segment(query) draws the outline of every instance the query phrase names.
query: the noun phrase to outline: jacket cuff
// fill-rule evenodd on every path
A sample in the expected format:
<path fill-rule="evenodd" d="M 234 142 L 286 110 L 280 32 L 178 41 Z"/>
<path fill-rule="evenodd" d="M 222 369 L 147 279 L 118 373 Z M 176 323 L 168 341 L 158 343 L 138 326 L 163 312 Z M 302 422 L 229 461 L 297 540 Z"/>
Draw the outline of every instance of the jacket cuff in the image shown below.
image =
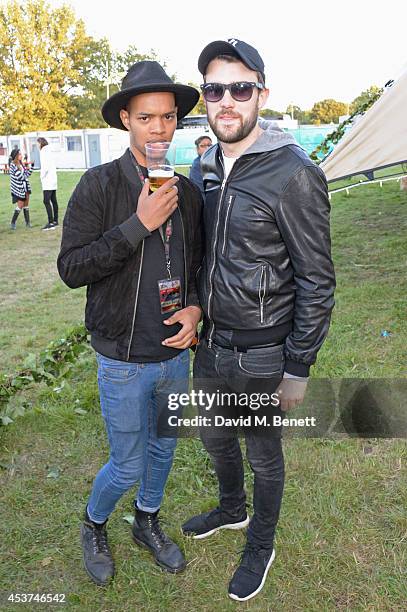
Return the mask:
<path fill-rule="evenodd" d="M 308 381 L 309 379 L 309 377 L 304 377 L 296 376 L 287 372 L 288 371 L 284 371 L 283 376 L 283 378 L 292 380 L 301 381 Z"/>
<path fill-rule="evenodd" d="M 286 359 L 284 368 L 285 372 L 294 376 L 301 377 L 305 378 L 309 376 L 310 366 L 302 363 L 293 361 L 289 359 Z"/>
<path fill-rule="evenodd" d="M 146 237 L 151 235 L 151 233 L 141 222 L 136 214 L 133 214 L 130 218 L 125 221 L 118 226 L 126 238 L 133 247 L 137 247 L 140 242 Z"/>
<path fill-rule="evenodd" d="M 189 293 L 187 297 L 186 304 L 188 306 L 198 306 L 201 310 L 202 311 L 202 308 L 197 295 L 196 293 Z"/>

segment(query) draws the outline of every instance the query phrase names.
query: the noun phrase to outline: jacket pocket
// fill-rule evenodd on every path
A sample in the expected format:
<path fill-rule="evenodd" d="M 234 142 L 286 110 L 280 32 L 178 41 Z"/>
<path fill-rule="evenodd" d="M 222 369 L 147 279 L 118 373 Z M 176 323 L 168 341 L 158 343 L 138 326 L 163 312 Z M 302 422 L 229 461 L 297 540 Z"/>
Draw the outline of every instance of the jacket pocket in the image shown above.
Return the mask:
<path fill-rule="evenodd" d="M 259 307 L 260 323 L 264 325 L 265 319 L 264 307 L 265 305 L 265 300 L 267 293 L 267 266 L 268 265 L 264 264 L 261 266 L 261 270 L 260 279 L 258 292 L 259 300 Z"/>
<path fill-rule="evenodd" d="M 104 365 L 101 369 L 101 374 L 104 380 L 109 383 L 116 384 L 125 384 L 132 383 L 139 373 L 139 364 L 135 363 L 130 363 L 128 367 L 111 367 Z"/>
<path fill-rule="evenodd" d="M 222 240 L 222 255 L 225 255 L 227 252 L 228 241 L 227 243 L 228 235 L 228 230 L 230 222 L 230 218 L 235 198 L 234 194 L 227 197 L 226 206 L 226 211 L 223 231 Z"/>
<path fill-rule="evenodd" d="M 206 262 L 204 257 L 201 265 L 198 269 L 196 273 L 196 284 L 198 296 L 199 301 L 202 308 L 206 314 L 208 309 L 208 303 L 207 305 L 208 298 L 206 270 Z"/>

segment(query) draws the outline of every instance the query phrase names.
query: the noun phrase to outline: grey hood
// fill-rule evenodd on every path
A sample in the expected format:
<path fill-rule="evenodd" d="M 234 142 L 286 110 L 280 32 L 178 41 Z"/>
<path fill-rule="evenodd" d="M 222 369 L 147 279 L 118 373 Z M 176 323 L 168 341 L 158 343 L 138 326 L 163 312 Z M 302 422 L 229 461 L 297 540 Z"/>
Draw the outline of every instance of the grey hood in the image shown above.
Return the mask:
<path fill-rule="evenodd" d="M 258 138 L 243 154 L 261 153 L 278 149 L 284 146 L 291 145 L 295 145 L 299 146 L 294 137 L 277 126 L 274 121 L 265 120 L 260 118 L 258 124 L 263 131 Z"/>

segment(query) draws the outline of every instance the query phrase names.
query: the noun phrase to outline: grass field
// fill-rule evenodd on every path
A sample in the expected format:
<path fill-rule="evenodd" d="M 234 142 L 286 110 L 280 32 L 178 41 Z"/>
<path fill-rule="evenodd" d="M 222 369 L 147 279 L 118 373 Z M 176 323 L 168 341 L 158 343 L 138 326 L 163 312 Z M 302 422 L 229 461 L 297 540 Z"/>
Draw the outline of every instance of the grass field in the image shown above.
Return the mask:
<path fill-rule="evenodd" d="M 98 404 L 94 358 L 90 350 L 76 365 L 63 388 L 38 385 L 26 390 L 23 397 L 33 408 L 9 426 L 0 428 L 0 560 L 0 610 L 28 609 L 4 601 L 4 592 L 65 593 L 69 605 L 59 608 L 83 611 L 184 611 L 213 612 L 235 609 L 236 604 L 227 599 L 226 588 L 245 540 L 242 532 L 224 532 L 199 543 L 183 539 L 178 528 L 187 517 L 216 505 L 216 481 L 206 456 L 198 440 L 180 440 L 162 511 L 170 534 L 180 543 L 190 564 L 181 576 L 168 576 L 152 563 L 148 554 L 133 546 L 124 516 L 131 512 L 132 492 L 122 499 L 109 523 L 110 539 L 116 562 L 116 580 L 106 590 L 93 586 L 82 569 L 77 529 L 94 475 L 106 459 L 108 451 Z M 239 608 L 258 611 L 393 611 L 404 610 L 407 597 L 406 577 L 406 441 L 385 439 L 289 440 L 285 442 L 287 481 L 276 545 L 277 557 L 261 595 Z M 338 286 L 331 332 L 320 353 L 313 377 L 406 377 L 406 266 L 407 194 L 399 191 L 398 183 L 362 187 L 332 198 L 332 236 Z M 0 232 L 2 283 L 1 288 L 0 373 L 17 371 L 28 352 L 38 353 L 51 339 L 62 337 L 71 326 L 83 320 L 84 290 L 69 290 L 59 281 L 55 265 L 62 229 L 46 232 L 39 230 L 46 220 L 37 173 L 33 174 L 32 230 L 25 229 L 21 218 L 16 233 L 7 229 L 12 213 L 7 176 L 0 176 Z M 80 174 L 60 173 L 58 196 L 62 211 Z M 252 491 L 252 477 L 246 465 L 248 491 Z M 381 330 L 389 330 L 390 336 L 382 337 Z M 34 609 L 48 609 L 37 604 Z"/>

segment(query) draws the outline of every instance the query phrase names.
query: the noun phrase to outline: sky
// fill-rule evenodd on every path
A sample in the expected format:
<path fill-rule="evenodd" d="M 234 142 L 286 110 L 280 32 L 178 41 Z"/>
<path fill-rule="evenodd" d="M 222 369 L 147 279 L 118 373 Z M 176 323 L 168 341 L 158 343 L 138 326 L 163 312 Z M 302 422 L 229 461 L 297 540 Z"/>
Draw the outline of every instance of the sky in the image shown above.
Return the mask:
<path fill-rule="evenodd" d="M 110 41 L 112 48 L 121 51 L 133 43 L 143 54 L 154 48 L 161 60 L 166 62 L 168 74 L 176 74 L 179 82 L 202 83 L 197 67 L 197 58 L 206 44 L 215 40 L 225 40 L 232 37 L 243 40 L 256 47 L 263 59 L 266 67 L 266 83 L 271 91 L 266 107 L 284 111 L 290 103 L 309 110 L 315 102 L 329 97 L 348 103 L 371 85 L 381 86 L 407 69 L 407 47 L 406 43 L 407 3 L 397 0 L 387 0 L 375 8 L 375 3 L 364 0 L 316 1 L 262 2 L 257 0 L 180 2 L 157 0 L 142 3 L 135 0 L 100 1 L 90 0 L 68 0 L 77 16 L 83 18 L 88 33 L 97 38 L 106 37 Z M 63 0 L 47 0 L 54 6 L 61 5 Z"/>

